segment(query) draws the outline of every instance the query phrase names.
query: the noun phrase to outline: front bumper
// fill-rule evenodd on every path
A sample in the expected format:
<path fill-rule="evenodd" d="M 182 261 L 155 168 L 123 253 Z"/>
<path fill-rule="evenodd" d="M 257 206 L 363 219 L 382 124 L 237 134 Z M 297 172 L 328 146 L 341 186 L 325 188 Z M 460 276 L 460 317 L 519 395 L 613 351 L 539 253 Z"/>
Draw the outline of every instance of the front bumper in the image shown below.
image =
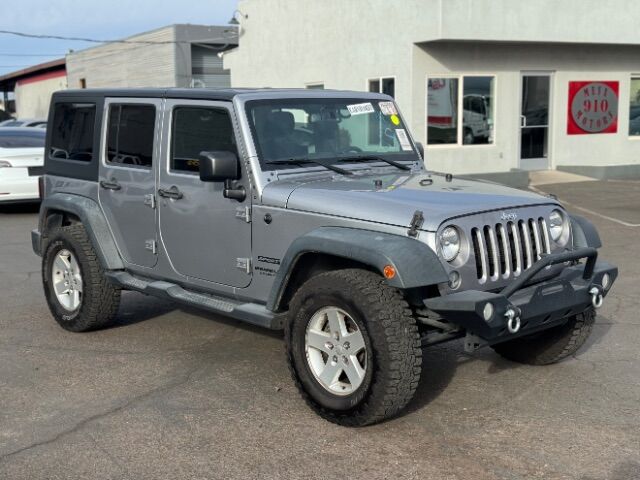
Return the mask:
<path fill-rule="evenodd" d="M 496 343 L 549 328 L 563 322 L 569 316 L 579 314 L 592 306 L 594 287 L 603 297 L 607 295 L 618 274 L 618 268 L 603 261 L 597 261 L 597 251 L 593 248 L 583 248 L 569 252 L 547 255 L 543 257 L 511 284 L 498 293 L 470 290 L 424 300 L 425 306 L 446 320 L 491 343 Z M 587 258 L 587 262 L 567 266 L 556 276 L 548 280 L 534 283 L 536 275 L 553 265 L 576 261 Z M 515 333 L 509 322 L 509 313 L 518 313 L 519 327 Z M 486 321 L 483 313 L 488 302 L 493 305 L 493 315 Z M 607 288 L 603 288 L 602 283 L 606 273 L 609 277 Z"/>

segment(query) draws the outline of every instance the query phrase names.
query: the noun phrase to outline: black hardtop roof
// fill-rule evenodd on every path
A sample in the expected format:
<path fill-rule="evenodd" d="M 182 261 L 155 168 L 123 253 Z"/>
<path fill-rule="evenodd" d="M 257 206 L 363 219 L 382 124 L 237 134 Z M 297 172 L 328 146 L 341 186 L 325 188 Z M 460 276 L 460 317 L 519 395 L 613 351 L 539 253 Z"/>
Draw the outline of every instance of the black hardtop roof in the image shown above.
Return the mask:
<path fill-rule="evenodd" d="M 349 94 L 354 97 L 384 97 L 377 93 L 322 89 L 290 88 L 286 89 L 264 88 L 126 88 L 90 89 L 74 89 L 58 91 L 54 93 L 55 98 L 74 97 L 74 98 L 83 97 L 101 98 L 108 97 L 163 98 L 192 99 L 200 99 L 230 101 L 238 95 L 268 95 L 303 97 L 318 97 Z"/>

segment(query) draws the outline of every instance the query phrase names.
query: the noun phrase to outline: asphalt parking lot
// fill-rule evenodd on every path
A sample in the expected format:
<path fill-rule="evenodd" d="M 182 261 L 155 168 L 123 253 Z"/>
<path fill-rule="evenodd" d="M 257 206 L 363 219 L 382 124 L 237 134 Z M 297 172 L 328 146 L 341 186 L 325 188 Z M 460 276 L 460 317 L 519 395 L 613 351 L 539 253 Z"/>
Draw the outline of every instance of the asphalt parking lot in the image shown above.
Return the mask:
<path fill-rule="evenodd" d="M 620 278 L 602 308 L 593 335 L 576 356 L 552 367 L 528 367 L 505 361 L 487 348 L 469 356 L 458 342 L 427 349 L 419 392 L 403 416 L 372 428 L 348 429 L 332 425 L 313 414 L 299 397 L 288 375 L 281 336 L 133 293 L 124 294 L 117 327 L 87 334 L 67 333 L 50 318 L 41 290 L 39 258 L 31 252 L 29 233 L 37 221 L 36 207 L 7 207 L 0 209 L 0 479 L 320 478 L 531 479 L 627 480 L 640 478 L 640 288 L 640 227 L 628 226 L 640 223 L 640 182 L 591 182 L 539 187 L 567 201 L 570 209 L 581 205 L 591 213 L 575 210 L 595 222 L 605 243 L 600 256 L 620 266 Z"/>

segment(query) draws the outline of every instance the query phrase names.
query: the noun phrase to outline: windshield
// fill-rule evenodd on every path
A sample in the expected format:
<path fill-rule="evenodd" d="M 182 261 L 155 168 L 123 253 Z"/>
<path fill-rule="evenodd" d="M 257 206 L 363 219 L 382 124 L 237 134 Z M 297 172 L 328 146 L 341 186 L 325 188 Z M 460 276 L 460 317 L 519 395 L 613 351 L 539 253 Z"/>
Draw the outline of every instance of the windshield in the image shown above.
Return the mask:
<path fill-rule="evenodd" d="M 45 130 L 23 131 L 19 132 L 11 131 L 4 131 L 0 130 L 0 148 L 29 148 L 44 147 L 45 143 Z"/>
<path fill-rule="evenodd" d="M 342 158 L 375 156 L 397 161 L 416 161 L 417 156 L 404 125 L 393 102 L 367 99 L 325 98 L 303 99 L 256 100 L 247 102 L 247 114 L 261 165 L 264 170 L 300 167 L 295 165 L 269 164 L 279 160 L 302 159 L 338 161 Z"/>

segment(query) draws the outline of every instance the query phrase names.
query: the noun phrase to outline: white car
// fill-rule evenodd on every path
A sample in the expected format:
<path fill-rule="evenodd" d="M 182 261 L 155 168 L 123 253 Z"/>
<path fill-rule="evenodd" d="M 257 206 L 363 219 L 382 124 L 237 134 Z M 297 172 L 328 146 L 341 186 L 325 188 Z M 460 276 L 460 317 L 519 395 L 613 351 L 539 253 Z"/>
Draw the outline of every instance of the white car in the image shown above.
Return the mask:
<path fill-rule="evenodd" d="M 46 128 L 47 120 L 45 119 L 8 119 L 0 123 L 0 127 L 31 127 Z"/>
<path fill-rule="evenodd" d="M 39 200 L 38 177 L 42 175 L 44 160 L 44 146 L 46 133 L 44 129 L 22 127 L 18 128 L 8 127 L 0 127 L 0 203 L 27 202 Z"/>

